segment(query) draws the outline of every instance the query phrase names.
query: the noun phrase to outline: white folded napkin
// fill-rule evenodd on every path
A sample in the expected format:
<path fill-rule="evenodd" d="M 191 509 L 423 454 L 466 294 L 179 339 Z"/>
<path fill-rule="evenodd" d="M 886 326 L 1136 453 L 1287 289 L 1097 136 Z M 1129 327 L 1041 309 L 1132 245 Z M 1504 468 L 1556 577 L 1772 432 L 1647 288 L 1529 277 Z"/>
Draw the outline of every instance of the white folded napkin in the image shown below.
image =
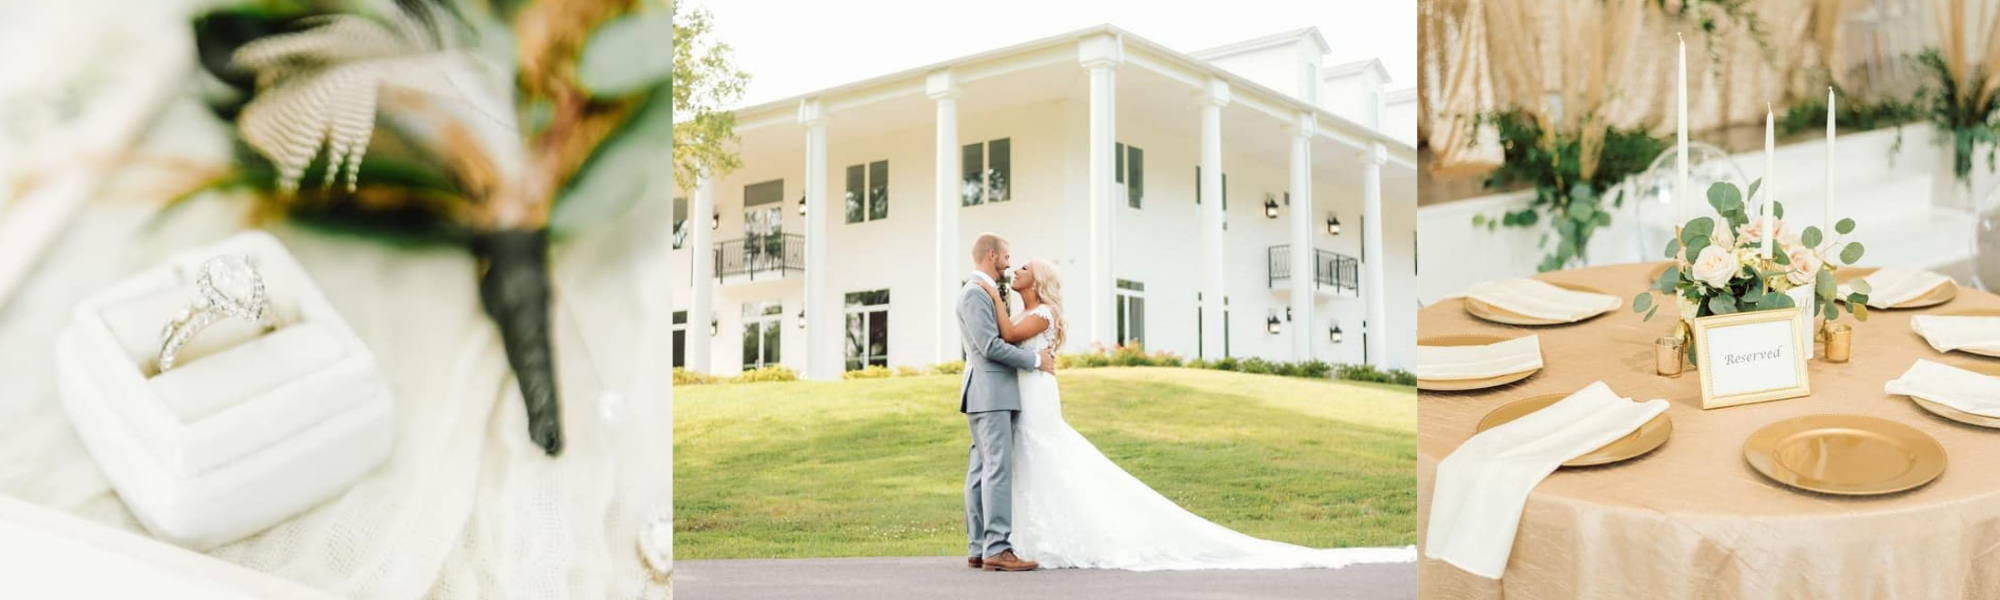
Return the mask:
<path fill-rule="evenodd" d="M 1911 329 L 1922 337 L 1937 351 L 1967 350 L 1985 353 L 2000 353 L 2000 317 L 1976 316 L 1914 315 L 1911 320 Z"/>
<path fill-rule="evenodd" d="M 1920 358 L 1900 377 L 1885 384 L 1884 391 L 1891 394 L 1915 396 L 1966 412 L 1983 416 L 2000 418 L 2000 378 L 1990 376 Z"/>
<path fill-rule="evenodd" d="M 1597 449 L 1632 432 L 1669 407 L 1664 399 L 1636 402 L 1617 396 L 1601 380 L 1546 408 L 1474 436 L 1438 464 L 1424 551 L 1426 556 L 1444 561 L 1478 576 L 1499 579 L 1505 570 L 1525 502 L 1531 490 L 1564 462 Z"/>
<path fill-rule="evenodd" d="M 1874 308 L 1889 308 L 1922 297 L 1938 287 L 1953 282 L 1952 278 L 1927 270 L 1910 270 L 1884 267 L 1860 279 L 1868 282 L 1870 289 L 1867 305 Z M 1839 297 L 1844 298 L 1852 292 L 1851 286 L 1841 285 L 1838 291 Z"/>
<path fill-rule="evenodd" d="M 1543 362 L 1537 334 L 1485 345 L 1463 346 L 1418 346 L 1414 372 L 1419 379 L 1442 381 L 1485 378 L 1542 368 Z"/>
<path fill-rule="evenodd" d="M 1616 308 L 1622 300 L 1614 296 L 1565 289 L 1532 278 L 1519 278 L 1483 282 L 1473 285 L 1468 292 L 1468 296 L 1495 307 L 1525 316 L 1551 320 L 1574 321 L 1593 316 Z"/>

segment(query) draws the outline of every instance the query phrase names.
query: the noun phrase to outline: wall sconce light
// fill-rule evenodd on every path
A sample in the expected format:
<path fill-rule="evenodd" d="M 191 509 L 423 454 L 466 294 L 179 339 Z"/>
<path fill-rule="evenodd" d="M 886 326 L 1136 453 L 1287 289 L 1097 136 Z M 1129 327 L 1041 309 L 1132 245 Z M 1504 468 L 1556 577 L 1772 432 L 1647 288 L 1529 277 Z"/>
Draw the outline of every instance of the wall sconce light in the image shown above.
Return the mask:
<path fill-rule="evenodd" d="M 710 333 L 712 337 L 719 335 L 719 321 L 713 316 L 710 323 Z"/>
<path fill-rule="evenodd" d="M 802 195 L 798 203 L 798 213 L 803 216 L 807 214 L 807 205 L 806 196 Z"/>
<path fill-rule="evenodd" d="M 720 218 L 719 209 L 712 214 L 712 219 L 711 230 L 719 230 Z"/>
<path fill-rule="evenodd" d="M 797 316 L 797 327 L 800 329 L 805 329 L 807 325 L 805 312 L 801 309 Z"/>
<path fill-rule="evenodd" d="M 1279 334 L 1281 331 L 1281 325 L 1279 320 L 1274 311 L 1267 319 L 1267 329 L 1270 334 Z"/>
<path fill-rule="evenodd" d="M 1329 235 L 1339 235 L 1341 230 L 1341 223 L 1337 216 L 1337 213 L 1330 212 L 1326 224 L 1326 230 Z"/>
<path fill-rule="evenodd" d="M 1331 343 L 1338 344 L 1342 342 L 1343 336 L 1343 331 L 1336 319 L 1331 324 L 1328 332 Z"/>
<path fill-rule="evenodd" d="M 1272 219 L 1276 219 L 1278 215 L 1279 206 L 1275 199 L 1275 195 L 1267 194 L 1264 206 L 1264 213 L 1267 218 Z"/>
<path fill-rule="evenodd" d="M 1286 306 L 1285 321 L 1288 322 L 1292 321 L 1293 317 L 1292 307 Z"/>

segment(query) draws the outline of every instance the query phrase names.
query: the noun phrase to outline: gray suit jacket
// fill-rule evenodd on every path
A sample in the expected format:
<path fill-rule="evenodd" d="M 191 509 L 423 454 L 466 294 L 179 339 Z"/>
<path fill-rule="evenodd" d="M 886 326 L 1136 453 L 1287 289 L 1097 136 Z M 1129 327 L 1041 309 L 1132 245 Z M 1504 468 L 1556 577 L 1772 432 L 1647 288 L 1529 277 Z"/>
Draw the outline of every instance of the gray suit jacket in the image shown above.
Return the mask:
<path fill-rule="evenodd" d="M 1000 336 L 993 300 L 978 283 L 968 280 L 963 286 L 956 310 L 960 322 L 961 338 L 966 358 L 961 389 L 961 413 L 972 413 L 994 411 L 1017 411 L 1021 409 L 1016 370 L 1036 369 L 1037 355 L 1007 343 Z"/>

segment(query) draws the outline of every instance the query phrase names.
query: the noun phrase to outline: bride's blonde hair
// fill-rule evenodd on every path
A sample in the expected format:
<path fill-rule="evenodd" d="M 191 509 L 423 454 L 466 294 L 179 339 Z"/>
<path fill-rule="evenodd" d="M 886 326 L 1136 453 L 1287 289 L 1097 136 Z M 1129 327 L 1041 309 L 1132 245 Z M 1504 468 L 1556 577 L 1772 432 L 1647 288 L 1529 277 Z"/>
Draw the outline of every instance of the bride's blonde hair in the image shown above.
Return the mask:
<path fill-rule="evenodd" d="M 1054 333 L 1053 348 L 1060 351 L 1066 340 L 1066 320 L 1063 310 L 1059 274 L 1053 264 L 1043 259 L 1035 258 L 1026 263 L 1028 268 L 1033 275 L 1033 287 L 1041 302 L 1050 306 L 1052 317 L 1050 325 Z"/>

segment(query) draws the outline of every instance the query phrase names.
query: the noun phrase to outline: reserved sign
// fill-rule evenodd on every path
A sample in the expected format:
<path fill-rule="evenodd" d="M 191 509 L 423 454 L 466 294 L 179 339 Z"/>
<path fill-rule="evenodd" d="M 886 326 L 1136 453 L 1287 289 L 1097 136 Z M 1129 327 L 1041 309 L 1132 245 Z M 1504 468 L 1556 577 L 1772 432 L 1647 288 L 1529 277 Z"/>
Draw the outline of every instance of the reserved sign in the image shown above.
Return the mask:
<path fill-rule="evenodd" d="M 1702 405 L 1704 409 L 1804 396 L 1809 394 L 1806 366 L 1811 350 L 1809 331 L 1802 335 L 1797 310 L 1771 310 L 1697 318 L 1693 321 L 1692 334 L 1701 381 Z"/>

